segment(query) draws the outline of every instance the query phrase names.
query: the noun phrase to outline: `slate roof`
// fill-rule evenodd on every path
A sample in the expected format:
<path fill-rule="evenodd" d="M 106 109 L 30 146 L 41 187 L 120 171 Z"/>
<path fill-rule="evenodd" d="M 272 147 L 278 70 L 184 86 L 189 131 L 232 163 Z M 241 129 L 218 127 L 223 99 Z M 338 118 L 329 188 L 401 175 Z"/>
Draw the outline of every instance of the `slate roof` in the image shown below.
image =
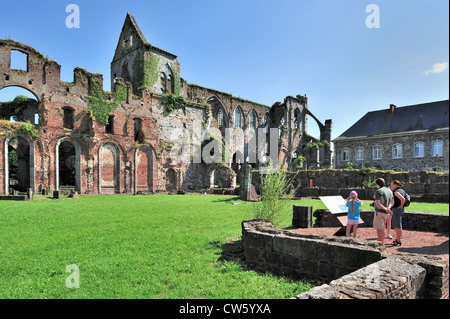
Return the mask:
<path fill-rule="evenodd" d="M 435 102 L 399 107 L 395 107 L 393 113 L 390 109 L 368 112 L 359 120 L 341 135 L 332 141 L 342 141 L 347 139 L 373 137 L 380 135 L 384 135 L 419 132 L 433 132 L 433 131 L 449 129 L 449 100 L 445 100 Z"/>

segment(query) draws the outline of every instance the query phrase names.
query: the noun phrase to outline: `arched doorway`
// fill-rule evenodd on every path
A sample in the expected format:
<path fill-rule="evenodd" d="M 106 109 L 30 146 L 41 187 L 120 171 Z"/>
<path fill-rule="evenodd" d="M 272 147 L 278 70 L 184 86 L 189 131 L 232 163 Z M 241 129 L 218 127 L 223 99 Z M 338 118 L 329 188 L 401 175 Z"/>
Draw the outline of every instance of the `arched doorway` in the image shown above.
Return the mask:
<path fill-rule="evenodd" d="M 58 141 L 55 148 L 55 170 L 56 174 L 55 178 L 56 190 L 73 190 L 81 192 L 81 165 L 80 160 L 81 152 L 78 143 L 74 142 L 70 138 L 66 137 Z"/>
<path fill-rule="evenodd" d="M 156 176 L 154 176 L 154 171 L 155 159 L 153 149 L 147 146 L 142 146 L 136 150 L 135 157 L 135 194 L 139 191 L 144 192 L 150 191 L 154 191 L 154 187 L 156 180 Z"/>
<path fill-rule="evenodd" d="M 74 145 L 68 141 L 63 141 L 59 146 L 59 157 L 58 161 L 59 167 L 59 189 L 76 189 L 76 168 L 75 159 L 76 153 Z"/>
<path fill-rule="evenodd" d="M 100 147 L 99 152 L 99 193 L 120 193 L 120 153 L 118 148 L 115 144 L 111 143 L 105 143 Z"/>
<path fill-rule="evenodd" d="M 29 187 L 34 191 L 34 144 L 26 138 L 21 136 L 15 136 L 6 139 L 5 144 L 5 194 L 9 194 L 13 191 L 26 192 Z"/>

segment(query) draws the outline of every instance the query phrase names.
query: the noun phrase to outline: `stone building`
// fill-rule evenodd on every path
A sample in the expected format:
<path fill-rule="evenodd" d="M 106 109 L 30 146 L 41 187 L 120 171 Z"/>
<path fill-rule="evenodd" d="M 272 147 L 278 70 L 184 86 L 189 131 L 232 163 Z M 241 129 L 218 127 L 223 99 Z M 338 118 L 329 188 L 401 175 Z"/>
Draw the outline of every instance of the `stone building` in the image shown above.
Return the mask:
<path fill-rule="evenodd" d="M 229 187 L 239 181 L 240 164 L 248 162 L 258 169 L 262 166 L 261 156 L 255 156 L 254 147 L 261 154 L 273 156 L 275 151 L 279 159 L 286 159 L 287 167 L 296 168 L 295 159 L 303 156 L 307 165 L 331 167 L 331 152 L 329 146 L 331 131 L 331 119 L 321 123 L 308 109 L 306 96 L 290 96 L 270 107 L 235 97 L 230 94 L 188 83 L 180 75 L 180 65 L 175 55 L 152 45 L 146 40 L 131 14 L 127 14 L 111 66 L 112 92 L 103 91 L 103 75 L 89 72 L 81 68 L 75 68 L 73 82 L 60 81 L 60 65 L 28 46 L 11 40 L 0 40 L 0 90 L 11 85 L 31 91 L 37 100 L 19 100 L 0 104 L 0 193 L 9 194 L 12 189 L 26 190 L 31 187 L 35 192 L 70 189 L 83 193 L 110 194 L 204 189 L 219 185 Z M 11 54 L 18 51 L 26 57 L 26 67 L 21 70 L 11 68 Z M 318 123 L 321 133 L 319 139 L 307 135 L 307 120 L 308 116 Z M 244 132 L 241 144 L 237 143 L 236 133 L 228 141 L 222 135 L 227 129 Z M 276 145 L 270 145 L 270 140 L 260 138 L 275 131 L 277 136 Z M 303 153 L 306 143 L 321 145 L 312 152 Z M 12 116 L 16 122 L 9 121 Z M 209 161 L 208 156 L 216 160 Z"/>
<path fill-rule="evenodd" d="M 449 167 L 449 100 L 399 107 L 391 104 L 389 108 L 384 110 L 369 112 L 365 115 L 340 136 L 334 140 L 335 164 L 336 169 L 346 167 L 350 162 L 355 167 L 374 167 L 385 170 L 404 171 L 412 170 L 417 171 L 448 171 Z"/>

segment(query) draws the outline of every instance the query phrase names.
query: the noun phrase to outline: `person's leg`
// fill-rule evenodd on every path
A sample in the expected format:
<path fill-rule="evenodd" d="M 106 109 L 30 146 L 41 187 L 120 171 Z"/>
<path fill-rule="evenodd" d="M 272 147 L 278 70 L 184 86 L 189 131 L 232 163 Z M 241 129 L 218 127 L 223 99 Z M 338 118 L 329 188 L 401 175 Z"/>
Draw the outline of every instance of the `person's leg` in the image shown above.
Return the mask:
<path fill-rule="evenodd" d="M 347 222 L 346 233 L 346 237 L 350 237 L 350 230 L 352 226 L 349 222 Z"/>
<path fill-rule="evenodd" d="M 394 245 L 396 245 L 396 243 L 400 243 L 401 244 L 402 233 L 401 216 L 402 218 L 403 209 L 399 208 L 395 208 L 393 209 L 392 222 L 392 227 L 395 231 L 396 235 L 396 240 L 394 241 Z"/>
<path fill-rule="evenodd" d="M 385 214 L 379 213 L 375 213 L 374 220 L 374 224 L 373 228 L 375 228 L 377 232 L 377 237 L 379 242 L 380 241 L 384 246 L 385 229 L 385 225 L 387 217 Z"/>
<path fill-rule="evenodd" d="M 356 238 L 357 234 L 358 225 L 356 222 L 353 226 L 353 238 Z"/>
<path fill-rule="evenodd" d="M 387 236 L 387 238 L 392 239 L 392 236 L 390 234 L 391 229 L 391 225 L 392 215 L 389 215 L 389 216 L 386 223 L 386 227 L 387 231 L 386 230 Z"/>
<path fill-rule="evenodd" d="M 397 228 L 395 229 L 396 235 L 396 240 L 398 243 L 402 243 L 402 230 L 401 228 Z"/>
<path fill-rule="evenodd" d="M 378 241 L 380 241 L 382 245 L 384 245 L 385 233 L 384 229 L 377 229 L 377 233 Z"/>

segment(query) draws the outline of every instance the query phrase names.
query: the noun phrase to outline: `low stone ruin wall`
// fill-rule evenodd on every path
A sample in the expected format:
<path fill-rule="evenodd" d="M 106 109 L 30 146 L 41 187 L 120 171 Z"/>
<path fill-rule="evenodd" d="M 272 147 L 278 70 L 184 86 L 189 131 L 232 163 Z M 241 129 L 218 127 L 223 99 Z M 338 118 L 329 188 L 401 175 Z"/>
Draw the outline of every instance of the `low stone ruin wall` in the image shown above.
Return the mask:
<path fill-rule="evenodd" d="M 305 293 L 298 295 L 296 299 L 417 299 L 421 298 L 428 299 L 449 299 L 448 264 L 442 262 L 439 258 L 427 257 L 415 255 L 404 256 L 402 255 L 394 255 L 387 258 L 332 281 L 330 283 L 315 287 Z"/>
<path fill-rule="evenodd" d="M 418 172 L 413 171 L 409 172 L 377 171 L 372 172 L 360 170 L 329 169 L 331 170 L 299 170 L 296 174 L 293 182 L 295 187 L 300 186 L 295 196 L 304 197 L 335 196 L 340 195 L 346 199 L 351 190 L 357 190 L 360 199 L 367 200 L 372 200 L 376 189 L 375 186 L 370 187 L 367 185 L 374 185 L 375 180 L 379 177 L 383 177 L 387 183 L 396 179 L 404 183 L 404 190 L 411 196 L 414 201 L 427 202 L 449 202 L 449 177 L 448 173 L 433 172 Z M 261 176 L 258 171 L 252 171 L 252 183 L 259 195 L 260 191 Z M 295 175 L 288 174 L 289 178 Z"/>
<path fill-rule="evenodd" d="M 274 229 L 272 224 L 264 221 L 248 221 L 242 223 L 242 236 L 246 262 L 255 266 L 257 270 L 268 271 L 300 278 L 309 278 L 313 280 L 328 281 L 336 279 L 344 275 L 380 260 L 387 256 L 382 245 L 375 241 L 354 240 L 341 237 L 328 238 L 324 236 L 298 233 L 287 230 Z"/>
<path fill-rule="evenodd" d="M 411 211 L 405 211 L 402 217 L 402 228 L 406 230 L 419 231 L 425 231 L 443 233 L 449 233 L 449 213 L 427 213 Z M 336 217 L 328 209 L 318 209 L 312 214 L 316 218 L 314 226 L 317 227 L 340 227 L 342 226 Z M 361 210 L 360 215 L 364 223 L 359 226 L 364 227 L 373 227 L 373 220 L 374 210 Z"/>
<path fill-rule="evenodd" d="M 376 299 L 391 298 L 405 298 L 409 299 L 422 298 L 449 298 L 449 271 L 448 262 L 444 262 L 441 258 L 410 254 L 388 256 L 380 242 L 331 236 L 325 236 L 295 233 L 288 230 L 273 229 L 272 223 L 259 220 L 242 222 L 242 238 L 246 262 L 254 266 L 256 270 L 269 271 L 277 274 L 328 282 L 330 283 L 316 287 L 305 293 L 296 297 L 300 299 L 349 299 L 372 298 Z"/>
<path fill-rule="evenodd" d="M 434 202 L 447 203 L 449 202 L 448 183 L 437 183 L 435 184 L 417 183 L 415 184 L 407 184 L 404 188 L 407 193 L 411 196 L 412 201 L 419 202 Z M 358 197 L 363 200 L 372 200 L 377 187 L 359 188 L 355 187 L 351 188 L 341 188 L 319 187 L 315 187 L 311 188 L 307 187 L 300 187 L 295 195 L 298 197 L 309 197 L 332 196 L 342 196 L 343 198 L 347 198 L 350 192 L 354 190 L 358 193 Z"/>

